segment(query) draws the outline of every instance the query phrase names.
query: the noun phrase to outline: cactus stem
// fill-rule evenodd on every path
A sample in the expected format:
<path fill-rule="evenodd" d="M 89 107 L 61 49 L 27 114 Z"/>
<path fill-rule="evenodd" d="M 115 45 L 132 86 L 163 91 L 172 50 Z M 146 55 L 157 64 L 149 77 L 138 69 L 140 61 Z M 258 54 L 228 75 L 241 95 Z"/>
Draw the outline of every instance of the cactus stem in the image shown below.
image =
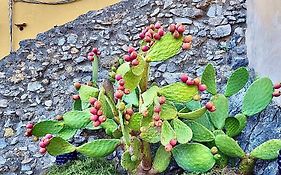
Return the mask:
<path fill-rule="evenodd" d="M 150 148 L 150 144 L 148 142 L 144 141 L 142 141 L 142 163 L 141 161 L 142 168 L 143 170 L 148 171 L 151 169 L 152 165 L 152 157 Z"/>
<path fill-rule="evenodd" d="M 239 171 L 244 175 L 252 175 L 254 170 L 255 162 L 256 162 L 255 158 L 254 158 L 247 154 L 247 155 L 244 156 L 241 161 L 239 167 Z"/>
<path fill-rule="evenodd" d="M 130 132 L 126 131 L 124 124 L 123 118 L 122 111 L 118 110 L 119 118 L 119 120 L 120 124 L 123 137 L 125 142 L 126 148 L 127 149 L 129 148 L 130 142 L 130 138 L 129 133 Z M 119 102 L 120 104 L 120 99 Z"/>
<path fill-rule="evenodd" d="M 92 63 L 92 82 L 95 84 L 93 85 L 97 85 L 98 75 L 99 63 L 99 59 L 95 54 L 94 59 L 94 61 Z"/>
<path fill-rule="evenodd" d="M 144 70 L 143 73 L 142 78 L 139 84 L 140 85 L 141 93 L 145 92 L 147 90 L 149 77 L 150 67 L 149 63 L 147 62 L 145 62 Z"/>

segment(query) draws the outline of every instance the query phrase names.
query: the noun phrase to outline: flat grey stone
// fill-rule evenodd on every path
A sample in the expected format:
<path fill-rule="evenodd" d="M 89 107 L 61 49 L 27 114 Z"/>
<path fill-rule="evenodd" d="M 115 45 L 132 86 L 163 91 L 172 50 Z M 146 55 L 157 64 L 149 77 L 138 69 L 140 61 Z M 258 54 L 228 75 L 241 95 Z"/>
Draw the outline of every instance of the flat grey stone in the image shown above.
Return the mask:
<path fill-rule="evenodd" d="M 231 33 L 231 25 L 229 24 L 225 25 L 223 25 L 215 27 L 210 33 L 211 34 L 213 38 L 218 38 L 216 39 L 221 38 L 222 38 L 230 35 Z"/>
<path fill-rule="evenodd" d="M 40 82 L 36 81 L 37 82 L 30 82 L 28 85 L 27 90 L 33 92 L 34 92 L 42 88 L 43 87 Z"/>

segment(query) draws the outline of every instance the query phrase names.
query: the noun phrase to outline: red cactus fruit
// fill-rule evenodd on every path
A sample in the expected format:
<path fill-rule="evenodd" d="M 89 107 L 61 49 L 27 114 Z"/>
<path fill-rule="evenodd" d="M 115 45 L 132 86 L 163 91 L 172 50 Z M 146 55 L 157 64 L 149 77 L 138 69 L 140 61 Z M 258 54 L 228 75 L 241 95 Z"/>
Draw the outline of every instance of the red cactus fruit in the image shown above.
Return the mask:
<path fill-rule="evenodd" d="M 132 66 L 137 66 L 139 63 L 140 62 L 136 59 L 135 58 L 132 62 Z"/>
<path fill-rule="evenodd" d="M 118 81 L 122 79 L 122 75 L 118 74 L 116 74 L 115 79 Z"/>
<path fill-rule="evenodd" d="M 137 58 L 137 52 L 133 51 L 130 55 L 130 59 L 133 60 Z"/>
<path fill-rule="evenodd" d="M 74 86 L 76 90 L 79 90 L 81 86 L 82 85 L 78 82 L 74 83 Z"/>
<path fill-rule="evenodd" d="M 163 122 L 161 121 L 163 120 L 157 120 L 159 121 L 155 121 L 155 124 L 157 127 L 161 127 Z"/>
<path fill-rule="evenodd" d="M 121 79 L 122 80 L 118 80 L 120 81 L 118 82 L 120 86 L 124 86 L 125 84 L 125 80 Z"/>
<path fill-rule="evenodd" d="M 192 42 L 192 35 L 188 35 L 184 37 L 183 41 L 184 43 L 188 43 Z"/>
<path fill-rule="evenodd" d="M 156 113 L 153 115 L 153 119 L 156 121 L 159 121 L 160 119 L 160 115 Z"/>
<path fill-rule="evenodd" d="M 26 126 L 27 129 L 32 129 L 33 128 L 33 124 L 32 123 L 28 123 Z"/>
<path fill-rule="evenodd" d="M 279 90 L 275 90 L 272 94 L 273 97 L 277 97 L 281 96 L 281 92 Z"/>
<path fill-rule="evenodd" d="M 216 107 L 214 106 L 208 111 L 212 112 L 216 111 Z"/>
<path fill-rule="evenodd" d="M 191 48 L 191 43 L 183 43 L 182 48 L 183 50 L 187 50 Z"/>
<path fill-rule="evenodd" d="M 202 92 L 206 90 L 207 88 L 208 87 L 204 84 L 199 84 L 198 86 L 198 90 Z"/>
<path fill-rule="evenodd" d="M 44 148 L 47 146 L 42 140 L 39 144 L 39 147 Z"/>
<path fill-rule="evenodd" d="M 155 29 L 155 25 L 154 24 L 150 24 L 149 28 L 150 26 L 150 29 L 154 30 Z"/>
<path fill-rule="evenodd" d="M 122 99 L 123 95 L 123 91 L 119 90 L 118 89 L 115 93 L 115 98 L 118 99 Z"/>
<path fill-rule="evenodd" d="M 56 118 L 56 120 L 60 121 L 63 120 L 63 116 L 59 115 L 57 115 Z"/>
<path fill-rule="evenodd" d="M 92 50 L 93 54 L 94 52 L 97 56 L 99 52 L 98 48 L 93 48 Z"/>
<path fill-rule="evenodd" d="M 160 104 L 161 105 L 165 103 L 166 101 L 166 100 L 165 96 L 160 96 L 158 99 L 158 100 Z"/>
<path fill-rule="evenodd" d="M 144 39 L 145 35 L 143 32 L 139 34 L 139 38 L 142 39 Z"/>
<path fill-rule="evenodd" d="M 194 81 L 194 85 L 199 86 L 201 83 L 200 78 L 195 78 Z"/>
<path fill-rule="evenodd" d="M 130 120 L 131 116 L 132 115 L 126 114 L 125 113 L 125 118 L 128 122 Z"/>
<path fill-rule="evenodd" d="M 43 142 L 45 145 L 49 145 L 50 141 L 50 139 L 46 138 L 43 140 Z"/>
<path fill-rule="evenodd" d="M 104 113 L 103 112 L 100 108 L 97 112 L 97 115 L 100 116 Z"/>
<path fill-rule="evenodd" d="M 165 149 L 168 153 L 169 152 L 172 150 L 173 146 L 171 144 L 167 144 L 165 147 Z"/>
<path fill-rule="evenodd" d="M 176 30 L 176 25 L 175 24 L 171 24 L 168 29 L 171 33 L 175 32 Z"/>
<path fill-rule="evenodd" d="M 126 95 L 130 94 L 130 90 L 129 89 L 125 89 L 124 92 Z"/>
<path fill-rule="evenodd" d="M 28 137 L 32 136 L 32 132 L 28 132 L 26 131 L 24 135 L 27 137 Z"/>
<path fill-rule="evenodd" d="M 154 108 L 154 112 L 156 113 L 160 113 L 161 111 L 161 106 L 160 105 L 156 105 Z"/>
<path fill-rule="evenodd" d="M 91 56 L 86 57 L 88 58 L 88 60 L 92 62 L 93 60 L 94 62 L 94 58 L 95 57 Z"/>
<path fill-rule="evenodd" d="M 158 33 L 161 37 L 164 36 L 165 33 L 163 29 L 161 27 L 158 31 Z"/>
<path fill-rule="evenodd" d="M 79 100 L 80 100 L 80 96 L 78 95 L 74 95 L 72 96 L 73 100 L 76 100 L 74 101 Z"/>
<path fill-rule="evenodd" d="M 145 36 L 144 41 L 149 43 L 150 41 L 151 43 L 151 37 L 149 36 Z"/>
<path fill-rule="evenodd" d="M 149 113 L 150 112 L 146 109 L 142 111 L 142 115 L 145 117 L 147 117 Z"/>
<path fill-rule="evenodd" d="M 186 84 L 189 86 L 194 85 L 194 80 L 190 79 L 186 81 Z"/>
<path fill-rule="evenodd" d="M 131 57 L 128 55 L 124 55 L 123 57 L 124 61 L 129 62 L 131 61 Z"/>
<path fill-rule="evenodd" d="M 102 123 L 106 121 L 106 117 L 104 115 L 100 115 L 102 116 L 99 116 L 98 121 L 100 121 Z"/>
<path fill-rule="evenodd" d="M 132 47 L 129 47 L 128 50 L 129 55 L 130 54 L 136 50 Z"/>
<path fill-rule="evenodd" d="M 157 33 L 156 32 L 153 36 L 154 39 L 156 40 L 160 40 L 161 38 L 161 36 Z"/>
<path fill-rule="evenodd" d="M 143 52 L 147 52 L 149 50 L 149 46 L 145 45 L 146 46 L 142 46 L 142 50 Z"/>
<path fill-rule="evenodd" d="M 177 140 L 176 139 L 172 139 L 171 141 L 170 139 L 170 145 L 174 146 L 173 147 L 177 144 Z"/>
<path fill-rule="evenodd" d="M 45 154 L 47 151 L 47 149 L 45 148 L 40 148 L 39 151 L 41 154 Z"/>
<path fill-rule="evenodd" d="M 130 115 L 130 116 L 134 114 L 134 112 L 132 108 L 127 108 L 126 110 L 126 114 Z"/>
<path fill-rule="evenodd" d="M 211 110 L 214 105 L 213 102 L 210 101 L 206 103 L 205 107 L 209 110 Z"/>
<path fill-rule="evenodd" d="M 156 30 L 157 29 L 160 29 L 161 27 L 161 25 L 158 21 L 155 25 Z"/>
<path fill-rule="evenodd" d="M 96 115 L 98 110 L 95 108 L 93 106 L 90 110 L 90 113 L 94 115 Z"/>
<path fill-rule="evenodd" d="M 116 89 L 123 91 L 125 90 L 125 87 L 123 86 L 118 86 L 118 88 Z"/>
<path fill-rule="evenodd" d="M 177 30 L 179 33 L 183 33 L 185 31 L 185 27 L 184 26 L 180 24 L 179 26 L 178 24 Z"/>
<path fill-rule="evenodd" d="M 95 121 L 98 120 L 99 116 L 98 118 L 98 115 L 91 115 L 90 119 L 91 121 Z"/>
<path fill-rule="evenodd" d="M 190 78 L 186 75 L 188 74 L 182 74 L 180 77 L 180 78 L 183 83 L 187 83 L 185 82 Z"/>
<path fill-rule="evenodd" d="M 176 31 L 173 33 L 173 37 L 177 39 L 181 36 L 180 35 L 178 31 Z"/>
<path fill-rule="evenodd" d="M 54 136 L 51 134 L 46 134 L 45 137 L 46 139 L 50 139 Z"/>
<path fill-rule="evenodd" d="M 89 99 L 89 103 L 92 105 L 94 105 L 94 103 L 98 100 L 96 98 L 92 97 Z"/>
<path fill-rule="evenodd" d="M 97 127 L 102 123 L 98 120 L 94 122 L 93 121 L 93 126 L 96 127 Z"/>
<path fill-rule="evenodd" d="M 94 106 L 97 110 L 101 108 L 102 105 L 100 101 L 96 101 L 94 104 Z"/>
<path fill-rule="evenodd" d="M 276 89 L 280 89 L 281 87 L 281 83 L 277 83 L 275 84 L 274 84 L 273 88 Z"/>

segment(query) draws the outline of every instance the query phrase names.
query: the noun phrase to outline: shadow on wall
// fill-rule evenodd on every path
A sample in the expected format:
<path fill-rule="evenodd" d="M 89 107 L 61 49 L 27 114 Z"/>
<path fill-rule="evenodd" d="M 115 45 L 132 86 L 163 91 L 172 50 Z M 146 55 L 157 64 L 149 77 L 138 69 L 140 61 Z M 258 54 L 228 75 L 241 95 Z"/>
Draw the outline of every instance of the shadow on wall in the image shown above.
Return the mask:
<path fill-rule="evenodd" d="M 275 82 L 281 82 L 281 44 L 280 40 L 281 36 L 281 1 L 275 0 L 247 0 L 247 37 L 246 41 L 247 45 L 247 51 L 250 64 L 251 67 L 254 67 L 257 73 L 262 76 L 268 76 Z M 278 104 L 281 105 L 281 101 L 279 98 Z"/>
<path fill-rule="evenodd" d="M 13 27 L 14 34 L 13 35 L 13 46 L 14 50 L 19 49 L 19 41 L 27 39 L 35 38 L 38 33 L 46 31 L 52 28 L 57 25 L 61 25 L 67 22 L 71 21 L 76 18 L 80 15 L 85 13 L 91 10 L 97 10 L 113 4 L 119 2 L 119 0 L 77 0 L 79 1 L 67 4 L 59 5 L 54 5 L 34 4 L 18 2 L 14 3 L 13 10 L 13 18 L 14 22 Z M 9 25 L 8 0 L 4 1 L 0 1 L 0 51 L 0 59 L 9 54 L 10 46 Z M 22 31 L 19 25 L 25 23 L 25 26 Z M 53 2 L 59 0 L 41 0 L 47 2 Z M 20 24 L 17 26 L 14 24 Z"/>

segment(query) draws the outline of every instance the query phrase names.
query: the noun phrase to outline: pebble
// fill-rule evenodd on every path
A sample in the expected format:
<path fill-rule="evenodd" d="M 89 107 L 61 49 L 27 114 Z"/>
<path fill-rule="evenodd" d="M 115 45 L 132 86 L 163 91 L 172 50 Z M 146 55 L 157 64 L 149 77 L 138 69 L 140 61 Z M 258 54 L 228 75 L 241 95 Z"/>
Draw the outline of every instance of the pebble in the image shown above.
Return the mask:
<path fill-rule="evenodd" d="M 8 105 L 8 100 L 4 99 L 1 99 L 0 102 L 0 108 L 6 108 Z"/>
<path fill-rule="evenodd" d="M 40 82 L 36 81 L 37 82 L 30 82 L 28 85 L 27 90 L 33 92 L 34 92 L 42 88 L 43 87 Z"/>

